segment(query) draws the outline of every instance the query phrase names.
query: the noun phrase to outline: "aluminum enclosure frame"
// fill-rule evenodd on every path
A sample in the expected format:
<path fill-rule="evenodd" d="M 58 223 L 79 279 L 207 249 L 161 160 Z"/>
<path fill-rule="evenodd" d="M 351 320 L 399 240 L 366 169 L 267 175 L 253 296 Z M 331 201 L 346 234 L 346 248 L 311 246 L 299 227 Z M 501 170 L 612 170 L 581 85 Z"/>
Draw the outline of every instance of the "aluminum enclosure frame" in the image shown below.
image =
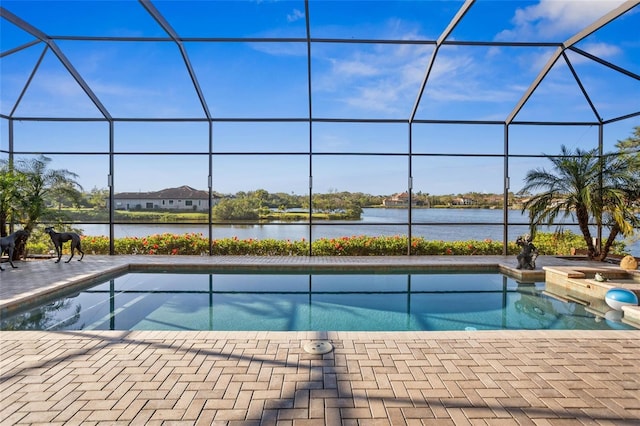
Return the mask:
<path fill-rule="evenodd" d="M 208 156 L 208 188 L 210 201 L 214 191 L 213 172 L 213 157 L 228 155 L 214 151 L 214 125 L 225 122 L 246 123 L 264 122 L 307 123 L 309 132 L 309 152 L 284 153 L 307 158 L 309 166 L 309 221 L 304 223 L 309 227 L 309 241 L 313 240 L 312 230 L 313 170 L 313 157 L 334 154 L 314 152 L 314 123 L 389 123 L 407 126 L 407 152 L 402 154 L 380 153 L 375 155 L 403 155 L 408 159 L 407 191 L 409 195 L 408 219 L 406 224 L 408 237 L 411 242 L 413 220 L 411 202 L 413 195 L 413 159 L 421 155 L 413 152 L 413 131 L 416 124 L 503 125 L 503 152 L 500 156 L 503 160 L 503 243 L 505 256 L 507 248 L 509 220 L 507 216 L 509 186 L 509 159 L 517 157 L 509 152 L 510 129 L 514 126 L 598 126 L 598 146 L 602 154 L 604 126 L 619 121 L 640 116 L 640 110 L 628 112 L 624 115 L 605 120 L 590 97 L 566 52 L 569 50 L 599 63 L 634 80 L 640 81 L 639 75 L 582 50 L 574 45 L 594 32 L 638 6 L 640 0 L 629 0 L 563 42 L 554 43 L 477 41 L 450 40 L 451 33 L 475 4 L 475 0 L 466 0 L 438 38 L 433 40 L 324 39 L 311 37 L 309 0 L 305 0 L 306 38 L 196 38 L 182 37 L 150 0 L 139 0 L 141 5 L 166 33 L 166 37 L 86 37 L 62 35 L 54 36 L 45 33 L 5 8 L 0 6 L 0 17 L 33 36 L 36 40 L 0 54 L 1 58 L 39 44 L 45 45 L 40 57 L 9 115 L 0 115 L 8 124 L 8 150 L 2 151 L 12 160 L 15 155 L 31 155 L 36 153 L 14 150 L 14 121 L 107 122 L 109 127 L 109 152 L 64 152 L 64 154 L 95 155 L 109 155 L 108 187 L 109 191 L 109 224 L 110 254 L 114 253 L 114 227 L 117 223 L 114 218 L 114 158 L 117 153 L 114 148 L 114 124 L 121 122 L 202 122 L 208 124 L 208 154 L 196 153 Z M 245 42 L 258 43 L 287 42 L 306 44 L 308 110 L 305 117 L 276 118 L 216 117 L 211 113 L 197 75 L 191 63 L 185 44 L 192 41 L 221 43 L 230 42 Z M 312 66 L 313 48 L 316 43 L 381 44 L 403 45 L 412 44 L 432 45 L 434 48 L 410 114 L 406 119 L 357 119 L 345 117 L 319 117 L 314 114 L 312 98 Z M 200 103 L 203 118 L 163 118 L 119 117 L 112 114 L 57 44 L 57 40 L 72 41 L 110 41 L 119 42 L 156 41 L 173 43 L 177 46 Z M 504 120 L 488 121 L 462 120 L 428 120 L 415 118 L 425 89 L 429 84 L 432 70 L 441 46 L 462 46 L 555 47 L 555 52 L 547 62 Z M 15 113 L 44 56 L 48 51 L 52 52 L 81 88 L 100 113 L 102 118 L 45 117 L 20 116 Z M 577 122 L 541 122 L 517 121 L 517 116 L 557 61 L 565 61 L 594 116 L 593 121 Z M 213 240 L 213 219 L 209 205 L 209 242 Z M 127 152 L 127 154 L 159 155 L 163 152 Z M 341 153 L 341 155 L 372 155 L 364 152 Z M 263 152 L 242 152 L 247 155 L 266 154 Z M 486 157 L 481 154 L 464 154 L 468 156 Z M 410 242 L 406 254 L 411 255 Z M 193 155 L 185 151 L 179 155 Z M 63 153 L 53 150 L 49 154 Z"/>

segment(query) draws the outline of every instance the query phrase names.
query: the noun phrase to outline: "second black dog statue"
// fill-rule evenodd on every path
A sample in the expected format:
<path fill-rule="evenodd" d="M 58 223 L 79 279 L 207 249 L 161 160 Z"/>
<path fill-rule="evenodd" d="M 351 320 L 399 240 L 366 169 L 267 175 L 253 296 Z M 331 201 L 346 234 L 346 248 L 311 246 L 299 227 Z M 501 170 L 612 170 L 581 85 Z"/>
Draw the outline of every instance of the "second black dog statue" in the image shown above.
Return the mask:
<path fill-rule="evenodd" d="M 25 230 L 19 230 L 5 237 L 0 238 L 0 257 L 5 251 L 8 255 L 8 261 L 12 268 L 17 268 L 13 263 L 14 250 L 18 244 L 22 241 L 27 239 L 29 235 Z M 0 271 L 4 271 L 4 270 L 0 265 Z"/>
<path fill-rule="evenodd" d="M 62 244 L 68 241 L 71 241 L 71 254 L 69 259 L 64 263 L 69 263 L 73 257 L 76 249 L 81 253 L 81 257 L 77 260 L 79 261 L 83 260 L 84 254 L 81 248 L 81 242 L 80 237 L 77 233 L 69 232 L 58 233 L 54 231 L 53 227 L 47 227 L 44 232 L 48 233 L 55 247 L 57 255 L 56 263 L 60 262 L 62 254 Z"/>

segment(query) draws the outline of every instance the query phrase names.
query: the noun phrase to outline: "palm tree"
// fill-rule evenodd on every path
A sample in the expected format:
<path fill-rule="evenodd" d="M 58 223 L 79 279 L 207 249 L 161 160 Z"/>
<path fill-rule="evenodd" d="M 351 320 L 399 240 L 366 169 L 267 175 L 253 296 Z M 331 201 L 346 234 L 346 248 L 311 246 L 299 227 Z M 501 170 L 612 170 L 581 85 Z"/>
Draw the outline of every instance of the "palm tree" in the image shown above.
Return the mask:
<path fill-rule="evenodd" d="M 522 211 L 528 210 L 533 235 L 538 225 L 552 225 L 558 217 L 568 218 L 574 215 L 587 246 L 588 258 L 594 260 L 604 260 L 617 236 L 621 234 L 625 236 L 632 235 L 639 222 L 638 217 L 634 214 L 633 205 L 640 193 L 638 172 L 629 167 L 628 157 L 616 153 L 600 156 L 597 149 L 585 151 L 577 148 L 574 153 L 562 145 L 560 156 L 547 156 L 553 165 L 553 171 L 538 168 L 528 172 L 525 178 L 525 185 L 520 192 L 525 194 L 536 193 L 524 203 Z M 610 233 L 605 244 L 601 249 L 594 244 L 589 225 L 593 223 L 610 229 Z"/>
<path fill-rule="evenodd" d="M 21 175 L 15 173 L 11 165 L 8 160 L 0 160 L 0 238 L 8 235 L 8 225 L 11 220 L 17 208 L 17 202 L 19 198 L 18 188 L 20 187 L 20 183 Z"/>
<path fill-rule="evenodd" d="M 636 171 L 640 169 L 640 126 L 635 126 L 634 130 L 632 135 L 626 139 L 617 141 L 616 147 L 629 163 L 629 167 L 636 170 Z"/>
<path fill-rule="evenodd" d="M 627 162 L 631 173 L 635 173 L 637 178 L 640 173 L 640 126 L 635 126 L 631 136 L 623 140 L 619 140 L 616 147 Z M 636 191 L 630 191 L 629 197 L 629 201 L 633 210 L 638 214 L 640 207 L 640 191 L 637 187 L 640 179 L 636 179 Z M 628 238 L 626 240 L 632 242 L 640 240 L 640 236 L 636 236 L 632 239 Z"/>
<path fill-rule="evenodd" d="M 53 197 L 58 197 L 65 194 L 71 198 L 77 198 L 77 194 L 82 188 L 76 179 L 78 175 L 66 169 L 48 169 L 50 158 L 41 155 L 35 158 L 18 160 L 15 165 L 16 171 L 24 177 L 21 186 L 18 190 L 20 194 L 19 200 L 21 217 L 24 229 L 29 232 L 33 230 L 39 220 L 45 216 L 47 209 L 47 202 L 51 202 Z"/>

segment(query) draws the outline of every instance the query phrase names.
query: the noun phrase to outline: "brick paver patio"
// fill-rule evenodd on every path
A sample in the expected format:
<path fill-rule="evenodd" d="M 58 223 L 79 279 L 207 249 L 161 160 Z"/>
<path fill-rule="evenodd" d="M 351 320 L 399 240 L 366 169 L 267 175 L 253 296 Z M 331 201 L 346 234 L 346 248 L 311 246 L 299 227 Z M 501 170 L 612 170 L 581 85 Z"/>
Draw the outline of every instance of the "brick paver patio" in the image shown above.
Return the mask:
<path fill-rule="evenodd" d="M 640 330 L 636 331 L 496 331 L 430 332 L 328 332 L 105 331 L 59 332 L 21 331 L 1 333 L 0 385 L 0 421 L 4 424 L 129 424 L 314 425 L 531 424 L 640 425 Z M 87 275 L 87 270 L 107 270 L 129 259 L 87 256 L 86 262 L 64 265 L 18 263 L 19 270 L 1 272 L 0 287 L 13 287 L 17 276 L 38 281 L 41 288 Z M 311 355 L 302 350 L 305 343 L 318 339 L 332 341 L 335 350 L 325 355 Z M 21 291 L 4 292 L 3 302 L 16 299 Z M 32 282 L 22 290 L 29 295 L 37 294 Z M 244 262 L 261 262 L 252 257 Z M 206 257 L 202 262 L 217 262 Z M 497 260 L 478 259 L 479 263 Z"/>

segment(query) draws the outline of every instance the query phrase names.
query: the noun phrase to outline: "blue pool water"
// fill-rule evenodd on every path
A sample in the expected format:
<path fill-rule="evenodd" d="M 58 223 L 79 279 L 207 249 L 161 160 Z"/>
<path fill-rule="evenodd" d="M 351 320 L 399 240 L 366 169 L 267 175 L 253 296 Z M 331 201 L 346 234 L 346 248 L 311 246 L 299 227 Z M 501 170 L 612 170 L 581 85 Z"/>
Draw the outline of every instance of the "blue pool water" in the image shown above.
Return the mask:
<path fill-rule="evenodd" d="M 625 324 L 603 319 L 590 313 L 580 304 L 564 302 L 543 294 L 545 283 L 521 283 L 498 273 L 309 273 L 295 272 L 277 273 L 253 272 L 241 273 L 131 273 L 110 279 L 32 310 L 2 319 L 2 330 L 183 330 L 360 331 L 457 330 L 547 329 L 633 329 Z"/>

